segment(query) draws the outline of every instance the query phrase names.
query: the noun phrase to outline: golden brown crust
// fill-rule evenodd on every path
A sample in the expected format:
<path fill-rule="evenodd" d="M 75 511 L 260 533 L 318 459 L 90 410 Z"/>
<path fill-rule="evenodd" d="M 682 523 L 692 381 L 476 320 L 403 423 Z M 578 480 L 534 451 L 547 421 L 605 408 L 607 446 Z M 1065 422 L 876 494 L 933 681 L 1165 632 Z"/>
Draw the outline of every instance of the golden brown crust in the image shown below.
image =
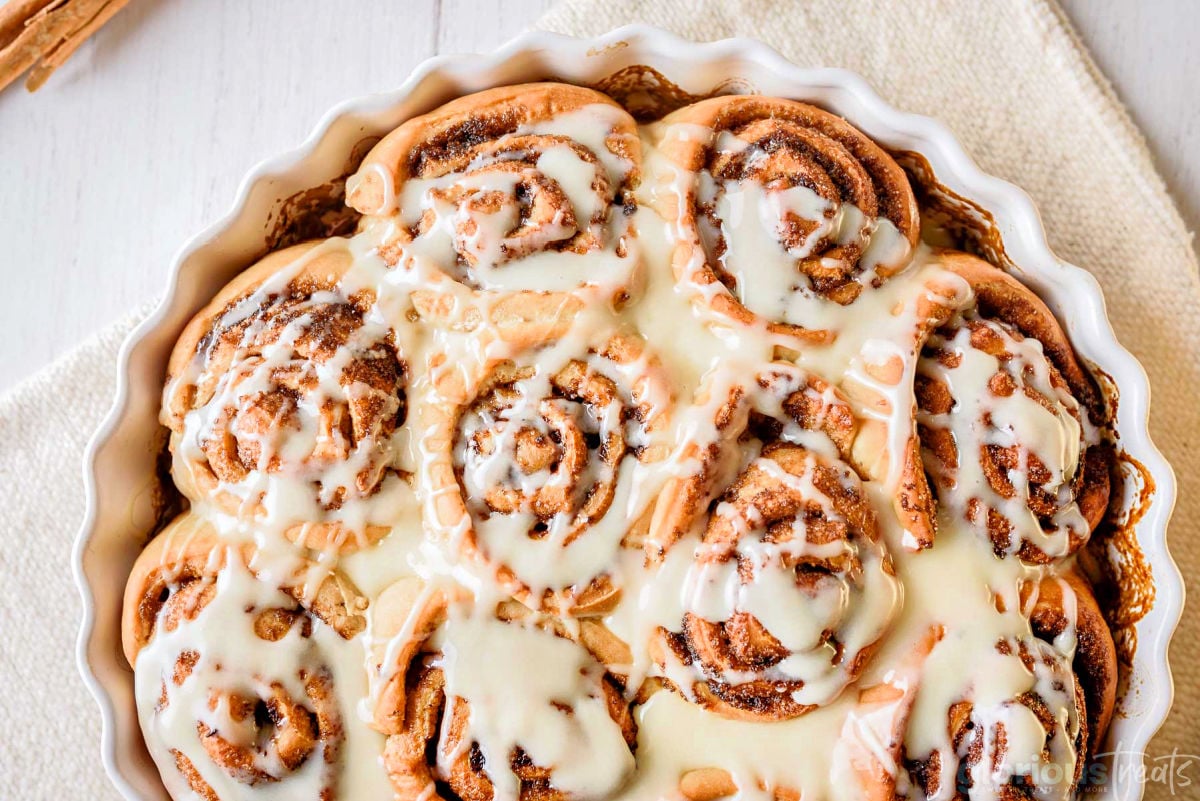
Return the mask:
<path fill-rule="evenodd" d="M 398 797 L 403 801 L 418 801 L 432 797 L 462 801 L 490 801 L 495 791 L 487 760 L 470 733 L 471 708 L 468 700 L 447 694 L 445 677 L 430 639 L 446 618 L 450 605 L 473 602 L 463 588 L 434 586 L 414 577 L 401 580 L 385 590 L 374 606 L 375 625 L 371 661 L 376 676 L 383 678 L 373 713 L 374 727 L 387 736 L 383 760 Z M 553 769 L 537 766 L 518 745 L 507 767 L 519 779 L 519 801 L 569 801 L 573 796 L 555 786 Z M 636 744 L 636 723 L 616 681 L 607 673 L 599 681 L 598 691 L 603 695 L 610 719 L 618 726 L 631 752 Z M 535 625 L 559 637 L 571 639 L 565 626 L 551 618 L 534 619 L 531 610 L 511 600 L 497 605 L 496 619 L 516 625 Z M 445 754 L 456 755 L 447 770 L 443 761 Z"/>
<path fill-rule="evenodd" d="M 351 182 L 346 202 L 371 218 L 396 214 L 395 201 L 409 181 L 461 176 L 448 185 L 431 191 L 443 202 L 459 208 L 455 264 L 433 264 L 431 286 L 417 288 L 412 294 L 413 307 L 425 320 L 449 329 L 471 331 L 485 325 L 503 341 L 518 345 L 538 344 L 561 336 L 588 300 L 585 295 L 572 291 L 495 291 L 479 281 L 473 270 L 479 257 L 470 244 L 480 228 L 476 216 L 493 214 L 511 205 L 519 209 L 520 225 L 505 234 L 498 251 L 498 267 L 547 250 L 582 254 L 606 248 L 627 257 L 629 233 L 615 223 L 617 218 L 630 217 L 635 206 L 631 191 L 640 181 L 641 147 L 635 121 L 607 96 L 585 88 L 555 83 L 539 83 L 493 89 L 462 97 L 396 128 L 372 149 Z M 604 140 L 608 152 L 631 165 L 628 173 L 615 185 L 595 152 L 567 135 L 520 133 L 528 128 L 596 104 L 613 110 L 613 123 Z M 599 196 L 599 217 L 581 218 L 561 185 L 538 166 L 538 156 L 550 148 L 567 148 L 595 170 L 591 190 Z M 388 263 L 402 270 L 411 255 L 407 249 L 431 224 L 427 211 L 414 226 L 399 225 L 379 250 Z M 502 173 L 516 182 L 517 197 L 508 197 L 505 190 L 484 188 L 471 182 Z M 599 300 L 617 306 L 625 301 L 629 287 L 617 277 L 612 295 Z M 611 284 L 613 276 L 585 277 L 585 283 Z"/>
<path fill-rule="evenodd" d="M 962 760 L 954 776 L 966 776 L 985 758 L 1008 769 L 1007 779 L 998 797 L 1019 801 L 1035 798 L 1036 780 L 1076 787 L 1088 763 L 1099 753 L 1114 710 L 1117 675 L 1117 662 L 1112 636 L 1086 579 L 1075 569 L 1029 581 L 1020 586 L 1020 604 L 1030 623 L 1032 637 L 1000 640 L 996 645 L 997 652 L 1019 660 L 1035 680 L 1031 689 L 1003 703 L 1023 708 L 1038 720 L 1046 737 L 1042 753 L 1048 759 L 1065 748 L 1073 756 L 1073 774 L 1049 773 L 1032 780 L 1036 766 L 1009 762 L 1005 718 L 978 711 L 974 697 L 963 698 L 948 709 L 947 727 L 954 754 L 935 751 L 925 758 L 904 760 L 912 779 L 928 795 L 939 793 L 946 766 Z M 1074 651 L 1074 658 L 1069 662 L 1065 652 Z M 981 733 L 984 727 L 991 727 L 990 735 Z"/>
<path fill-rule="evenodd" d="M 1066 555 L 1076 552 L 1103 518 L 1109 502 L 1112 449 L 1103 442 L 1088 444 L 1083 426 L 1104 424 L 1106 412 L 1097 388 L 1080 365 L 1064 332 L 1046 305 L 1024 285 L 997 268 L 970 255 L 954 251 L 938 251 L 936 263 L 964 279 L 973 291 L 972 317 L 957 318 L 949 307 L 939 320 L 935 318 L 923 336 L 937 334 L 948 341 L 965 328 L 971 348 L 998 358 L 1001 367 L 980 390 L 1002 398 L 1018 392 L 1052 412 L 1059 401 L 1033 385 L 1032 376 L 1013 371 L 1005 338 L 1036 340 L 1047 360 L 1046 376 L 1053 390 L 1067 393 L 1080 404 L 1080 412 L 1069 410 L 1081 427 L 1080 462 L 1070 482 L 1069 503 L 1077 504 L 1087 530 L 1067 529 Z M 1009 471 L 1021 469 L 1028 474 L 1027 506 L 1048 533 L 1061 529 L 1055 518 L 1064 507 L 1063 499 L 1049 483 L 1054 475 L 1028 447 L 984 444 L 978 454 L 962 455 L 951 431 L 934 423 L 922 423 L 917 429 L 935 484 L 949 492 L 947 478 L 957 470 L 960 458 L 978 458 L 991 491 L 1006 499 L 1017 496 Z M 984 526 L 998 556 L 1012 552 L 1028 563 L 1048 563 L 1056 557 L 1021 535 L 1019 527 L 996 508 L 983 509 L 975 499 L 967 512 L 969 519 Z M 915 391 L 919 409 L 933 419 L 944 418 L 959 408 L 950 386 L 927 371 L 917 371 Z M 962 357 L 953 350 L 922 341 L 921 359 L 952 369 Z"/>
<path fill-rule="evenodd" d="M 904 258 L 880 263 L 866 286 L 876 285 L 904 268 L 920 237 L 917 203 L 905 173 L 885 151 L 842 118 L 798 101 L 752 95 L 714 97 L 679 109 L 663 119 L 662 125 L 696 125 L 712 130 L 713 136 L 669 138 L 659 142 L 659 148 L 677 167 L 696 173 L 706 172 L 720 181 L 754 181 L 774 190 L 803 185 L 833 205 L 854 204 L 868 220 L 888 218 L 909 246 Z M 861 261 L 865 248 L 860 240 L 845 242 L 825 237 L 808 255 L 796 260 L 797 276 L 804 275 L 814 292 L 836 304 L 849 305 L 863 290 Z M 672 261 L 677 276 L 710 288 L 724 283 L 724 289 L 704 291 L 713 310 L 739 323 L 754 326 L 761 318 L 742 304 L 732 292 L 733 278 L 720 268 L 716 253 L 707 250 L 698 237 L 677 244 Z M 698 220 L 707 216 L 720 227 L 713 208 L 706 207 L 694 185 L 685 199 L 661 209 L 669 219 L 683 219 L 698 232 Z M 815 343 L 827 341 L 833 334 L 818 327 L 780 320 L 765 320 L 768 330 Z M 784 218 L 778 232 L 782 249 L 803 241 L 813 232 L 815 223 L 796 217 Z M 720 152 L 713 147 L 717 134 L 728 132 L 753 146 L 738 153 Z M 699 249 L 703 268 L 691 270 Z"/>
<path fill-rule="evenodd" d="M 602 613 L 616 603 L 620 591 L 606 574 L 570 586 L 537 588 L 507 565 L 489 556 L 486 534 L 477 522 L 497 515 L 530 514 L 537 522 L 526 534 L 531 540 L 544 537 L 548 526 L 568 519 L 569 529 L 562 547 L 589 536 L 590 529 L 607 515 L 625 512 L 612 507 L 625 458 L 633 457 L 645 463 L 662 459 L 661 448 L 629 440 L 630 430 L 645 438 L 666 424 L 666 409 L 658 405 L 672 396 L 665 375 L 640 338 L 618 334 L 564 364 L 550 379 L 550 397 L 525 399 L 521 382 L 534 378 L 540 368 L 520 360 L 495 363 L 464 385 L 460 374 L 451 372 L 438 386 L 439 400 L 428 408 L 431 450 L 427 457 L 435 524 L 453 537 L 464 556 L 491 567 L 502 587 L 531 607 L 575 616 Z M 495 484 L 469 489 L 466 483 L 474 465 L 503 458 L 505 470 Z M 622 541 L 639 548 L 650 510 L 641 518 L 630 520 Z M 606 421 L 612 408 L 620 409 L 615 425 L 601 422 L 596 432 L 589 429 L 597 421 Z M 549 476 L 532 489 L 524 486 L 538 475 Z"/>
<path fill-rule="evenodd" d="M 228 514 L 254 520 L 265 514 L 261 493 L 246 499 L 230 488 L 255 473 L 306 474 L 324 511 L 335 510 L 350 499 L 371 497 L 395 471 L 388 461 L 388 440 L 405 417 L 407 367 L 388 333 L 369 343 L 354 342 L 375 297 L 365 290 L 345 297 L 338 284 L 353 262 L 348 250 L 335 244 L 309 242 L 271 254 L 235 277 L 186 327 L 171 354 L 161 420 L 171 431 L 175 483 L 188 498 L 209 501 Z M 317 372 L 320 364 L 333 362 L 346 347 L 354 351 L 337 378 L 343 387 L 355 387 L 342 398 L 324 398 L 320 405 L 322 435 L 299 462 L 269 451 L 263 442 L 274 443 L 299 424 L 299 399 L 323 391 Z M 388 527 L 370 524 L 364 532 L 352 532 L 333 520 L 302 520 L 291 527 L 286 535 L 315 549 L 348 551 L 386 535 Z M 237 390 L 240 381 L 265 384 L 263 389 L 245 397 L 235 397 L 222 409 L 211 409 L 211 430 L 190 433 L 199 448 L 184 446 L 186 419 L 190 412 L 221 402 L 219 393 Z M 327 465 L 342 462 L 364 448 L 372 453 L 348 487 L 322 487 L 322 469 Z M 265 351 L 288 347 L 287 359 L 256 382 L 246 377 L 267 370 Z M 291 325 L 302 329 L 290 346 L 280 343 Z M 336 293 L 337 301 L 312 300 L 317 293 Z M 291 271 L 283 284 L 276 276 Z"/>
<path fill-rule="evenodd" d="M 532 83 L 491 89 L 458 98 L 433 111 L 410 120 L 391 132 L 370 151 L 360 166 L 357 180 L 347 195 L 347 203 L 365 215 L 388 214 L 385 204 L 387 188 L 377 167 L 392 179 L 395 192 L 407 179 L 443 175 L 460 167 L 475 154 L 479 146 L 517 132 L 519 128 L 594 104 L 606 105 L 624 114 L 624 110 L 608 96 L 586 88 L 560 83 Z M 612 142 L 630 162 L 640 163 L 640 143 L 635 122 L 630 117 Z"/>
<path fill-rule="evenodd" d="M 878 539 L 875 514 L 859 489 L 847 484 L 845 472 L 802 447 L 777 443 L 763 447 L 761 458 L 769 460 L 800 483 L 808 483 L 828 501 L 841 520 L 829 519 L 821 501 L 780 482 L 773 472 L 753 464 L 741 473 L 720 500 L 742 518 L 761 518 L 762 538 L 782 546 L 796 535 L 790 521 L 801 520 L 807 542 L 820 549 L 842 540 L 850 550 L 855 541 Z M 793 655 L 752 613 L 740 612 L 722 623 L 715 623 L 689 611 L 684 617 L 682 633 L 688 656 L 709 679 L 692 687 L 699 703 L 727 717 L 755 721 L 783 720 L 806 714 L 818 705 L 795 701 L 806 682 L 768 676 L 769 668 Z M 798 590 L 816 595 L 828 577 L 861 572 L 862 567 L 855 559 L 808 557 L 785 561 L 785 567 L 793 571 Z M 737 545 L 748 534 L 724 515 L 711 516 L 702 541 L 705 548 L 696 559 L 722 561 L 737 559 Z M 868 645 L 850 658 L 847 681 L 853 681 L 868 661 L 874 649 Z M 827 644 L 840 654 L 842 647 L 835 632 L 828 632 Z"/>
<path fill-rule="evenodd" d="M 775 396 L 786 419 L 775 422 L 797 424 L 802 430 L 823 432 L 863 480 L 884 480 L 887 468 L 889 443 L 886 427 L 874 420 L 856 417 L 844 394 L 817 376 L 780 363 L 760 372 L 755 386 L 728 388 L 725 402 L 714 407 L 715 442 L 685 444 L 681 458 L 700 462 L 700 468 L 692 474 L 671 479 L 658 499 L 647 543 L 647 557 L 654 561 L 682 535 L 714 493 L 718 464 L 748 436 L 746 428 L 755 419 L 763 422 L 761 413 L 753 411 L 755 395 L 761 393 Z M 925 545 L 932 544 L 935 513 L 915 434 L 900 460 L 902 473 L 896 489 L 896 510 L 908 530 Z M 712 387 L 706 387 L 696 401 L 702 405 L 712 405 Z M 870 401 L 865 392 L 858 392 L 856 400 L 869 407 Z M 774 424 L 767 425 L 768 437 Z"/>
<path fill-rule="evenodd" d="M 954 703 L 948 711 L 947 726 L 951 749 L 946 752 L 936 750 L 923 759 L 907 760 L 907 768 L 913 781 L 930 797 L 945 793 L 943 771 L 946 766 L 957 766 L 948 779 L 962 782 L 961 776 L 970 776 L 986 759 L 997 768 L 988 780 L 999 785 L 998 797 L 1010 801 L 1033 801 L 1038 786 L 1032 777 L 1038 769 L 1038 765 L 1022 762 L 1014 764 L 1009 749 L 1006 722 L 976 704 L 975 699 L 967 698 Z M 1039 755 L 1050 757 L 1058 750 L 1068 749 L 1073 759 L 1059 767 L 1073 769 L 1073 774 L 1053 773 L 1050 784 L 1066 784 L 1073 788 L 1078 784 L 1086 763 L 1088 728 L 1085 715 L 1085 701 L 1082 685 L 1071 680 L 1059 654 L 1050 645 L 1036 639 L 1013 642 L 1003 641 L 997 644 L 998 650 L 1019 660 L 1030 673 L 1041 672 L 1051 675 L 1055 692 L 1067 691 L 1066 706 L 1058 706 L 1053 699 L 1034 689 L 999 704 L 1024 709 L 1026 714 L 1036 718 L 1044 735 Z M 1068 721 L 1076 721 L 1073 732 L 1068 725 Z"/>
<path fill-rule="evenodd" d="M 1036 598 L 1031 615 L 1033 634 L 1050 642 L 1073 625 L 1076 644 L 1073 668 L 1084 693 L 1088 736 L 1088 756 L 1098 753 L 1114 712 L 1118 674 L 1116 651 L 1111 631 L 1099 607 L 1089 582 L 1078 570 L 1072 569 L 1058 576 L 1045 578 L 1036 586 Z"/>
<path fill-rule="evenodd" d="M 1040 342 L 1052 362 L 1069 385 L 1073 394 L 1092 414 L 1096 423 L 1104 422 L 1106 412 L 1103 399 L 1094 382 L 1080 363 L 1066 335 L 1054 314 L 1034 292 L 1008 273 L 981 259 L 964 252 L 944 249 L 935 252 L 938 265 L 965 279 L 973 290 L 977 308 L 982 316 L 1005 322 L 1029 338 Z"/>
<path fill-rule="evenodd" d="M 247 543 L 235 544 L 222 539 L 212 523 L 190 512 L 185 512 L 170 523 L 150 542 L 138 557 L 126 582 L 122 619 L 122 645 L 127 662 L 135 667 L 138 653 L 149 643 L 159 625 L 172 629 L 195 613 L 172 609 L 173 614 L 164 615 L 164 607 L 179 589 L 190 587 L 189 593 L 211 594 L 217 573 L 225 566 L 228 554 L 232 549 L 244 562 L 251 563 L 255 547 Z M 295 581 L 280 588 L 345 639 L 356 636 L 366 629 L 366 600 L 348 579 L 337 572 L 328 573 L 315 587 L 306 587 L 305 562 L 300 562 L 294 574 Z"/>
<path fill-rule="evenodd" d="M 230 690 L 227 683 L 207 687 L 207 714 L 226 718 L 219 728 L 201 718 L 195 722 L 195 734 L 207 760 L 234 781 L 247 786 L 284 780 L 311 760 L 321 760 L 322 799 L 332 799 L 339 771 L 344 730 L 331 669 L 320 661 L 297 667 L 298 695 L 280 675 L 247 676 L 243 689 Z M 224 542 L 211 524 L 187 512 L 174 521 L 148 545 L 135 564 L 126 588 L 122 621 L 123 644 L 127 661 L 136 668 L 139 653 L 156 639 L 193 622 L 217 598 L 219 573 L 234 559 L 248 565 L 254 562 L 255 545 Z M 328 625 L 340 636 L 348 640 L 366 630 L 366 600 L 341 574 L 329 573 L 314 587 L 309 586 L 311 565 L 299 564 L 289 582 L 280 588 L 289 601 L 282 606 L 248 607 L 244 613 L 253 616 L 253 635 L 266 644 L 292 636 L 308 640 L 316 620 Z M 152 712 L 161 715 L 170 707 L 176 689 L 205 678 L 196 672 L 203 659 L 207 643 L 195 642 L 173 656 L 170 674 L 161 676 L 161 691 Z M 172 746 L 169 751 L 184 782 L 202 799 L 219 798 L 191 758 Z"/>
<path fill-rule="evenodd" d="M 739 550 L 743 540 L 778 550 L 779 568 L 793 574 L 796 592 L 813 596 L 844 580 L 857 583 L 865 573 L 860 554 L 880 540 L 876 516 L 861 487 L 859 477 L 844 460 L 822 455 L 795 443 L 796 431 L 825 434 L 835 452 L 847 461 L 858 428 L 850 408 L 823 379 L 783 366 L 761 374 L 758 388 L 734 387 L 716 413 L 718 441 L 685 453 L 683 458 L 700 462 L 694 474 L 670 482 L 661 494 L 646 545 L 648 562 L 657 564 L 685 533 L 702 524 L 704 531 L 694 559 L 701 572 L 736 562 L 739 582 L 754 574 Z M 729 718 L 760 722 L 792 718 L 811 712 L 818 704 L 795 700 L 807 682 L 773 674 L 773 667 L 793 655 L 754 614 L 736 608 L 728 619 L 716 623 L 688 610 L 678 632 L 661 630 L 651 649 L 661 666 L 670 661 L 693 666 L 700 678 L 687 688 L 673 687 L 700 704 Z M 844 654 L 835 629 L 822 635 L 846 684 L 855 681 L 875 650 L 875 643 L 867 643 L 851 654 Z M 740 452 L 751 438 L 761 443 L 758 457 L 735 473 L 728 464 L 732 449 Z M 816 551 L 833 549 L 837 557 L 795 556 L 788 544 L 800 533 Z M 783 418 L 772 417 L 745 398 L 757 391 L 769 391 Z M 884 572 L 892 570 L 885 558 Z"/>
<path fill-rule="evenodd" d="M 793 424 L 806 431 L 825 434 L 841 453 L 848 455 L 858 432 L 858 423 L 839 393 L 821 378 L 786 365 L 778 364 L 761 372 L 755 386 L 704 387 L 697 398 L 697 404 L 714 408 L 713 427 L 715 438 L 711 441 L 686 443 L 680 455 L 681 460 L 698 462 L 698 468 L 668 482 L 657 503 L 646 544 L 648 559 L 655 563 L 688 530 L 714 497 L 722 492 L 719 481 L 733 479 L 722 472 L 722 464 L 749 439 L 762 436 L 767 443 L 774 441 L 782 424 Z M 757 410 L 755 400 L 758 392 L 774 397 L 785 420 L 772 420 Z M 725 401 L 714 405 L 713 392 L 723 392 Z"/>

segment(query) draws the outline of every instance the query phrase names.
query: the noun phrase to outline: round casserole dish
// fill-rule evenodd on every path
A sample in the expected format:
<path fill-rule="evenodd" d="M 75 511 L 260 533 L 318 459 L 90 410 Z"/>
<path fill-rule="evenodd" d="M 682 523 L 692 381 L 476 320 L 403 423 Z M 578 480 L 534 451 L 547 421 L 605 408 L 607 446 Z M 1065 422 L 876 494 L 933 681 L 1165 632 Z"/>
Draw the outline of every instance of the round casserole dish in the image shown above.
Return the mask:
<path fill-rule="evenodd" d="M 115 785 L 127 799 L 166 799 L 166 794 L 142 741 L 133 699 L 133 676 L 120 653 L 120 605 L 126 578 L 146 536 L 156 528 L 161 507 L 159 460 L 164 441 L 157 414 L 168 355 L 183 326 L 235 273 L 280 242 L 281 221 L 320 208 L 320 198 L 339 194 L 342 180 L 376 137 L 456 96 L 492 87 L 551 78 L 572 83 L 601 86 L 635 108 L 679 93 L 691 96 L 754 92 L 804 100 L 837 113 L 902 159 L 974 230 L 980 247 L 1038 293 L 1062 322 L 1078 353 L 1119 397 L 1115 426 L 1127 470 L 1128 527 L 1154 580 L 1154 600 L 1130 631 L 1136 644 L 1108 739 L 1111 779 L 1097 798 L 1135 800 L 1142 796 L 1141 755 L 1170 708 L 1172 689 L 1166 649 L 1182 609 L 1183 591 L 1180 575 L 1165 546 L 1165 531 L 1176 493 L 1173 473 L 1147 435 L 1149 386 L 1142 367 L 1115 339 L 1098 284 L 1090 274 L 1057 258 L 1049 249 L 1036 208 L 1018 187 L 981 173 L 944 126 L 928 118 L 900 112 L 886 104 L 860 77 L 840 69 L 800 69 L 761 43 L 740 38 L 696 45 L 655 29 L 633 25 L 591 40 L 537 32 L 523 35 L 490 55 L 439 57 L 423 63 L 395 92 L 347 101 L 331 110 L 301 147 L 255 166 L 243 180 L 231 212 L 184 245 L 174 260 L 164 301 L 123 343 L 115 404 L 90 444 L 85 461 L 86 516 L 75 546 L 74 567 L 85 605 L 78 650 L 80 670 L 100 706 L 103 719 L 102 759 Z"/>

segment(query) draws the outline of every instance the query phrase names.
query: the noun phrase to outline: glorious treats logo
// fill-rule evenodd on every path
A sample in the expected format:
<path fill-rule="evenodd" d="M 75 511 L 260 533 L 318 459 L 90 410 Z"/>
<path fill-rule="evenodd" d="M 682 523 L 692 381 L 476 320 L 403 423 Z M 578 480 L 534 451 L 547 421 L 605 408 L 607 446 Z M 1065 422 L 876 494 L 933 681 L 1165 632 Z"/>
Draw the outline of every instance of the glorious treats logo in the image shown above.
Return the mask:
<path fill-rule="evenodd" d="M 1164 789 L 1170 797 L 1194 798 L 1200 789 L 1200 755 L 1183 753 L 1176 749 L 1164 754 L 1152 754 L 1119 748 L 1098 754 L 1084 767 L 1077 786 L 1079 796 L 1102 794 L 1113 787 L 1154 785 Z M 1020 764 L 1013 766 L 1010 783 L 1028 787 L 1032 790 L 1059 787 L 1075 778 L 1062 764 L 1040 762 L 1036 764 Z M 961 776 L 960 787 L 966 792 L 973 782 L 971 776 Z"/>

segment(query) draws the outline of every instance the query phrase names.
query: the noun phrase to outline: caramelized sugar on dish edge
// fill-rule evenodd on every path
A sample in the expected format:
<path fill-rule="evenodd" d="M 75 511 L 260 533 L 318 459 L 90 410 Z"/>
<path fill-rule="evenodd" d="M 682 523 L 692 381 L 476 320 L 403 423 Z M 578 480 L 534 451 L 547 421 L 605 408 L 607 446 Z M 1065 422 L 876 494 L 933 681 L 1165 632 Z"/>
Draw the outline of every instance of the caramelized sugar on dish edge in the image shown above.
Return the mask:
<path fill-rule="evenodd" d="M 237 277 L 189 324 L 171 356 L 160 418 L 169 430 L 173 479 L 188 508 L 147 546 L 127 584 L 122 633 L 147 746 L 173 799 L 438 799 L 472 801 L 719 799 L 1073 799 L 1113 714 L 1118 669 L 1112 640 L 1078 555 L 1106 512 L 1115 458 L 1106 403 L 1048 308 L 1016 279 L 971 254 L 925 244 L 913 188 L 887 152 L 841 118 L 797 101 L 749 96 L 704 99 L 645 125 L 597 91 L 547 82 L 485 90 L 406 122 L 375 145 L 347 184 L 347 203 L 362 215 L 356 232 L 275 252 Z"/>

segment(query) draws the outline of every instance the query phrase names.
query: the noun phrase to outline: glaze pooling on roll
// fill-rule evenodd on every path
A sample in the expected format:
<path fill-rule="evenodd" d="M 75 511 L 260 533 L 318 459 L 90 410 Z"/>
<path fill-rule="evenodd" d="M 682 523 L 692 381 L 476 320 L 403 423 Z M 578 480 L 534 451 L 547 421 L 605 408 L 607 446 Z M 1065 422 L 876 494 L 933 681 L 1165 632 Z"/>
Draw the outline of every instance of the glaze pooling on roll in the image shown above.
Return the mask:
<path fill-rule="evenodd" d="M 616 551 L 624 545 L 639 547 L 650 509 L 633 485 L 664 456 L 659 433 L 664 427 L 671 394 L 658 363 L 639 338 L 613 334 L 588 347 L 569 339 L 552 348 L 491 365 L 473 386 L 462 388 L 443 382 L 445 412 L 436 416 L 430 437 L 437 449 L 426 457 L 433 504 L 432 522 L 456 548 L 493 566 L 502 585 L 528 605 L 578 613 L 610 606 L 621 588 L 609 571 Z"/>
<path fill-rule="evenodd" d="M 798 715 L 831 701 L 864 667 L 872 646 L 892 615 L 899 592 L 887 557 L 878 543 L 873 518 L 857 485 L 857 478 L 846 466 L 836 467 L 801 447 L 770 445 L 745 469 L 714 510 L 685 590 L 692 598 L 683 623 L 687 648 L 707 680 L 713 707 L 724 704 L 750 716 L 787 717 Z M 767 500 L 761 495 L 768 486 L 777 497 Z"/>
<path fill-rule="evenodd" d="M 835 335 L 839 306 L 850 306 L 862 292 L 876 288 L 908 264 L 919 236 L 917 205 L 905 174 L 885 152 L 839 117 L 795 101 L 744 96 L 713 98 L 678 110 L 660 122 L 657 145 L 674 166 L 673 195 L 664 203 L 688 233 L 676 246 L 673 263 L 677 276 L 696 291 L 707 306 L 741 324 L 762 325 L 775 332 L 821 341 Z"/>
<path fill-rule="evenodd" d="M 651 534 L 649 553 L 652 560 L 669 547 L 693 547 L 692 563 L 682 583 L 683 613 L 680 630 L 664 630 L 660 660 L 666 679 L 686 697 L 729 717 L 766 720 L 794 718 L 833 701 L 863 670 L 877 641 L 896 612 L 901 595 L 891 560 L 879 536 L 876 515 L 862 489 L 861 478 L 845 460 L 857 429 L 851 410 L 829 384 L 781 364 L 760 374 L 753 385 L 732 390 L 723 427 L 740 433 L 708 448 L 703 471 L 665 491 Z M 698 526 L 704 529 L 698 545 L 674 540 Z"/>
<path fill-rule="evenodd" d="M 163 419 L 171 429 L 178 486 L 195 501 L 212 501 L 227 512 L 282 529 L 316 548 L 354 548 L 383 536 L 399 490 L 393 438 L 407 416 L 407 364 L 397 349 L 391 328 L 372 317 L 373 292 L 346 294 L 336 280 L 354 264 L 351 254 L 335 241 L 325 245 L 303 245 L 272 255 L 245 273 L 191 323 L 172 356 L 171 379 L 164 394 Z"/>
<path fill-rule="evenodd" d="M 1097 434 L 1036 341 L 1026 339 L 1003 325 L 971 316 L 952 326 L 958 330 L 930 337 L 920 369 L 919 390 L 923 410 L 919 418 L 929 463 L 943 503 L 986 533 L 998 555 L 1017 553 L 1029 560 L 1066 556 L 1090 535 L 1091 525 L 1074 499 L 1088 474 L 1082 457 L 1087 444 L 1097 444 Z M 1029 524 L 1017 526 L 1011 518 L 1026 517 Z"/>
<path fill-rule="evenodd" d="M 1075 556 L 1107 505 L 1112 450 L 1108 408 L 1049 310 L 1016 279 L 974 257 L 917 241 L 918 212 L 906 178 L 884 150 L 839 118 L 795 101 L 744 96 L 702 101 L 641 129 L 608 97 L 580 87 L 537 83 L 469 95 L 407 122 L 379 142 L 348 184 L 348 202 L 364 216 L 356 233 L 272 254 L 234 279 L 186 329 L 172 357 L 161 418 L 171 431 L 172 476 L 192 508 L 148 547 L 129 582 L 122 627 L 145 738 L 173 798 L 662 801 L 879 801 L 1071 799 L 1084 764 L 1101 749 L 1116 698 L 1117 664 L 1110 632 Z"/>
<path fill-rule="evenodd" d="M 640 262 L 634 218 L 637 205 L 633 192 L 641 177 L 641 154 L 636 125 L 628 114 L 603 94 L 553 83 L 501 88 L 464 98 L 401 126 L 374 148 L 348 185 L 348 202 L 366 215 L 364 225 L 381 229 L 381 253 L 414 285 L 413 302 L 420 314 L 435 324 L 472 329 L 490 321 L 500 336 L 517 341 L 539 340 L 560 331 L 584 304 L 596 301 L 617 304 L 626 302 Z"/>
<path fill-rule="evenodd" d="M 474 799 L 594 799 L 611 797 L 632 773 L 636 726 L 618 686 L 599 661 L 554 619 L 540 617 L 514 601 L 471 600 L 461 591 L 408 578 L 385 591 L 373 613 L 373 675 L 376 685 L 375 726 L 389 738 L 383 761 L 396 780 L 397 797 L 406 801 L 449 796 L 467 801 Z"/>
<path fill-rule="evenodd" d="M 948 721 L 949 749 L 934 752 L 926 759 L 910 763 L 914 782 L 930 801 L 967 797 L 976 801 L 1018 798 L 1067 799 L 1073 797 L 1086 760 L 1087 731 L 1083 691 L 1070 667 L 1070 657 L 1042 639 L 1001 640 L 995 646 L 998 656 L 1007 663 L 1005 669 L 1024 677 L 1020 694 L 998 699 L 981 690 L 979 698 L 966 698 L 951 707 Z"/>
<path fill-rule="evenodd" d="M 919 406 L 918 423 L 926 463 L 945 514 L 964 519 L 990 542 L 997 556 L 1014 555 L 1027 562 L 1043 563 L 1071 555 L 1086 541 L 1108 507 L 1110 454 L 1093 419 L 1099 412 L 1080 401 L 1091 399 L 1090 388 L 1066 346 L 1055 342 L 1061 335 L 1049 314 L 1033 296 L 993 267 L 955 256 L 951 263 L 982 287 L 984 305 L 992 293 L 988 283 L 1003 285 L 1012 292 L 999 311 L 1014 321 L 983 315 L 988 306 L 963 309 L 932 332 L 924 343 L 915 384 Z M 1024 323 L 1028 336 L 1017 327 L 1031 316 L 1046 323 Z M 1034 337 L 1044 331 L 1047 344 Z M 1062 370 L 1076 378 L 1070 383 Z"/>
<path fill-rule="evenodd" d="M 378 737 L 353 718 L 356 695 L 365 690 L 365 680 L 354 668 L 361 663 L 361 646 L 353 642 L 365 629 L 366 601 L 345 578 L 300 562 L 266 556 L 248 545 L 222 540 L 209 523 L 184 515 L 155 540 L 139 560 L 126 597 L 125 649 L 134 666 L 137 696 L 156 701 L 140 705 L 141 727 L 170 792 L 177 798 L 339 798 L 387 790 L 383 771 L 361 756 L 379 746 Z"/>
<path fill-rule="evenodd" d="M 409 179 L 402 187 L 398 223 L 413 233 L 406 254 L 436 264 L 453 278 L 476 289 L 519 290 L 570 289 L 580 285 L 605 282 L 604 271 L 613 270 L 620 279 L 622 270 L 595 257 L 609 247 L 614 258 L 627 258 L 623 234 L 627 205 L 633 202 L 625 187 L 636 178 L 632 162 L 611 150 L 605 138 L 595 136 L 596 130 L 616 129 L 619 111 L 598 103 L 521 129 L 459 163 L 444 165 L 456 171 L 435 177 Z M 541 253 L 592 257 L 577 260 L 575 277 L 560 268 L 571 259 L 532 259 Z"/>

